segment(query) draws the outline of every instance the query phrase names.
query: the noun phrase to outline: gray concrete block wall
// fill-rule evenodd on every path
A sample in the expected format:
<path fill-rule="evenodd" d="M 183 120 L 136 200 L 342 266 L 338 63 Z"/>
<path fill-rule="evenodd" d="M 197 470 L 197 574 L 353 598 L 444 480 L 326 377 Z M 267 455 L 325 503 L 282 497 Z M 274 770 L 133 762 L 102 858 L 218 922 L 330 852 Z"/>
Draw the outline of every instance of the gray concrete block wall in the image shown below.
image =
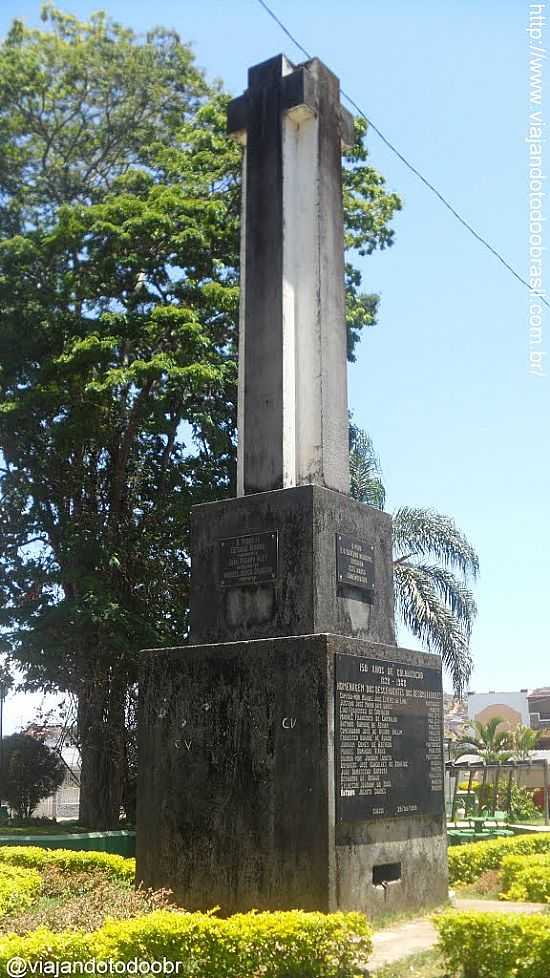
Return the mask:
<path fill-rule="evenodd" d="M 447 891 L 446 834 L 444 817 L 422 816 L 340 823 L 335 820 L 334 728 L 334 658 L 340 652 L 433 667 L 440 662 L 438 657 L 332 635 L 316 635 L 143 652 L 140 712 L 140 782 L 138 794 L 137 876 L 149 887 L 170 886 L 183 907 L 203 910 L 218 903 L 224 913 L 257 909 L 362 910 L 371 916 L 392 911 L 429 907 L 445 899 Z M 373 885 L 373 866 L 400 862 L 400 881 L 384 886 Z"/>
<path fill-rule="evenodd" d="M 392 560 L 391 519 L 389 515 L 336 492 L 311 485 L 253 495 L 194 507 L 192 518 L 192 554 L 191 639 L 194 644 L 329 632 L 389 644 L 395 644 Z M 219 547 L 222 539 L 277 529 L 279 537 L 279 573 L 276 581 L 256 586 L 220 588 Z M 338 532 L 352 535 L 373 545 L 376 577 L 372 604 L 353 588 L 339 588 L 336 578 L 336 536 Z"/>

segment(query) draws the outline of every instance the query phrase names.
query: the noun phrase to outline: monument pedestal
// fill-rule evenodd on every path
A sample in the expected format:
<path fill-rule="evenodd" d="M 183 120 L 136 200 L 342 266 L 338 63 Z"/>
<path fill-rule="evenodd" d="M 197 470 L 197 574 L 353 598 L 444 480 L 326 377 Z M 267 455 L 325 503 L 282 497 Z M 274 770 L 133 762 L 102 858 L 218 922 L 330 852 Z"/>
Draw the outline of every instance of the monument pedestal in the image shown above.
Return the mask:
<path fill-rule="evenodd" d="M 340 493 L 312 484 L 195 506 L 192 513 L 191 643 L 198 644 L 328 632 L 395 645 L 394 621 L 391 516 Z"/>
<path fill-rule="evenodd" d="M 223 915 L 250 909 L 360 910 L 370 915 L 427 907 L 442 902 L 447 897 L 446 836 L 442 797 L 440 657 L 335 635 L 317 634 L 146 652 L 143 669 L 140 733 L 140 778 L 137 853 L 138 877 L 147 887 L 171 886 L 178 902 L 188 910 L 220 906 Z"/>

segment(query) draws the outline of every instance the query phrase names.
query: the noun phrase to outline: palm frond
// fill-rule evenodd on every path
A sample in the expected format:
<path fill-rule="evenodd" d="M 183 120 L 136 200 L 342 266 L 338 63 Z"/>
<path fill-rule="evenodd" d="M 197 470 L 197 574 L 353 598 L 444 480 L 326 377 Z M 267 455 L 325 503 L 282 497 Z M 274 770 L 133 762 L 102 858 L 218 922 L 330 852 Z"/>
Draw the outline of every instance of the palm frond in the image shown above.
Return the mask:
<path fill-rule="evenodd" d="M 438 592 L 445 605 L 460 622 L 468 639 L 470 638 L 474 620 L 477 614 L 477 607 L 472 592 L 454 573 L 444 566 L 433 564 L 415 563 L 411 565 L 415 567 L 430 580 Z"/>
<path fill-rule="evenodd" d="M 479 569 L 479 561 L 475 551 L 465 536 L 461 533 L 452 519 L 429 508 L 411 507 L 401 507 L 393 515 L 393 532 L 395 555 L 397 561 L 402 560 L 414 555 L 434 557 L 450 567 L 459 569 L 465 576 L 470 575 L 475 578 Z"/>
<path fill-rule="evenodd" d="M 369 434 L 351 425 L 350 430 L 350 493 L 353 498 L 379 509 L 384 509 L 386 494 L 382 479 L 382 472 L 379 459 L 374 449 L 373 443 Z"/>
<path fill-rule="evenodd" d="M 419 567 L 405 563 L 396 563 L 394 567 L 397 603 L 404 623 L 417 638 L 430 650 L 440 654 L 445 668 L 449 671 L 456 695 L 461 695 L 471 675 L 472 665 L 468 637 L 464 628 L 459 620 L 441 600 L 436 587 L 429 576 Z"/>

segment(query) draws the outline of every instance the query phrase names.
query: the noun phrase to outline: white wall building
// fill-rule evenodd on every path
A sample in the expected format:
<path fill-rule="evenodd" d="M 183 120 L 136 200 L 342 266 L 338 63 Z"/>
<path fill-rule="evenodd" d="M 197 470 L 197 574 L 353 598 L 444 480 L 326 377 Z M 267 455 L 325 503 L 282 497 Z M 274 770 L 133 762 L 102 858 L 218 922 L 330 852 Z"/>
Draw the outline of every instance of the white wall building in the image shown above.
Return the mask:
<path fill-rule="evenodd" d="M 44 817 L 59 820 L 78 819 L 79 811 L 79 801 L 80 789 L 79 785 L 80 771 L 80 756 L 77 748 L 68 746 L 62 749 L 60 753 L 66 766 L 66 776 L 61 786 L 55 794 L 41 801 L 33 813 L 33 817 Z"/>
<path fill-rule="evenodd" d="M 524 689 L 519 691 L 489 691 L 485 693 L 470 692 L 467 699 L 468 715 L 468 720 L 472 721 L 476 720 L 485 724 L 494 717 L 500 716 L 508 728 L 512 728 L 521 723 L 526 726 L 530 726 L 530 718 L 528 696 L 529 691 Z"/>

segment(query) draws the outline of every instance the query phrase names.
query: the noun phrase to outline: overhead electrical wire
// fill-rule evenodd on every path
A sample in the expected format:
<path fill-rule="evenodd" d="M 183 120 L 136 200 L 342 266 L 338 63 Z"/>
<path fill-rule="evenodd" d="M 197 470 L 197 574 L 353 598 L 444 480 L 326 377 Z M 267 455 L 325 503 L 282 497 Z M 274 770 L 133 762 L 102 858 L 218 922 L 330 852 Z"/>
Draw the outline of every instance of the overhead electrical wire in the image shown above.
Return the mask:
<path fill-rule="evenodd" d="M 341 95 L 367 123 L 380 139 L 421 182 L 429 189 L 460 223 L 480 243 L 523 285 L 531 292 L 531 286 L 513 267 L 493 245 L 488 241 L 468 222 L 433 184 L 411 163 L 407 159 L 370 119 L 353 98 L 341 89 Z M 297 39 L 269 6 L 266 0 L 256 0 L 297 48 L 309 59 L 313 57 Z M 537 298 L 550 308 L 550 304 L 541 293 L 535 292 Z"/>

